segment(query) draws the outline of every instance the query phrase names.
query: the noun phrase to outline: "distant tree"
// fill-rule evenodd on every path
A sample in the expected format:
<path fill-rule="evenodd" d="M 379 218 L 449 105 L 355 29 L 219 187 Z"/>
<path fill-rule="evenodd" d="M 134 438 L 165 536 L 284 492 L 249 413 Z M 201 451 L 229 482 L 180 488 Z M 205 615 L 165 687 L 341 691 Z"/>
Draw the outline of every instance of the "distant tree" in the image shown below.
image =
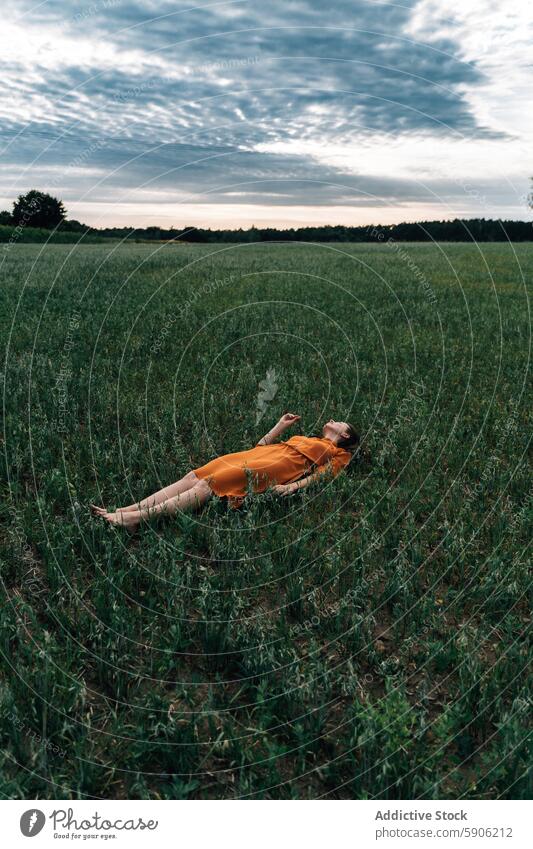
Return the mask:
<path fill-rule="evenodd" d="M 0 225 L 8 225 L 12 223 L 12 217 L 10 212 L 6 210 L 2 210 L 1 212 L 0 210 Z"/>
<path fill-rule="evenodd" d="M 85 225 L 75 219 L 69 219 L 64 221 L 63 221 L 61 229 L 66 231 L 73 232 L 81 232 L 90 229 Z"/>
<path fill-rule="evenodd" d="M 27 194 L 19 196 L 17 200 L 13 205 L 13 212 L 12 217 L 15 224 L 24 224 L 35 227 L 48 228 L 54 228 L 66 218 L 66 211 L 63 205 L 62 201 L 48 194 L 34 190 L 30 190 Z"/>

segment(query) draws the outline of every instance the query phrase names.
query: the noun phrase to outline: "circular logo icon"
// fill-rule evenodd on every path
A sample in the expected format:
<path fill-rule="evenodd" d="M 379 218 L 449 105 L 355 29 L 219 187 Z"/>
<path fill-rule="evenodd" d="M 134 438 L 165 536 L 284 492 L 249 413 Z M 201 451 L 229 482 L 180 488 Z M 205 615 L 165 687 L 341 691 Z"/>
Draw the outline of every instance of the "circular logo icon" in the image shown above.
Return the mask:
<path fill-rule="evenodd" d="M 38 809 L 29 809 L 23 813 L 20 819 L 20 829 L 23 835 L 27 837 L 32 837 L 40 833 L 45 823 L 46 818 L 43 812 Z"/>

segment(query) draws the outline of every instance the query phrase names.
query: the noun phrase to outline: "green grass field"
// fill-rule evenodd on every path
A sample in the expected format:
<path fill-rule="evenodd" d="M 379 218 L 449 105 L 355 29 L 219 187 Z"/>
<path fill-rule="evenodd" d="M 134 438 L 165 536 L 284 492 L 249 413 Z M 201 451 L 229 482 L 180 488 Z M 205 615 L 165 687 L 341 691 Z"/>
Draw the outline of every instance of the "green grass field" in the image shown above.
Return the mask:
<path fill-rule="evenodd" d="M 0 727 L 2 738 L 0 795 L 10 798 L 471 798 L 531 798 L 530 580 L 531 480 L 527 460 L 531 425 L 529 300 L 533 267 L 532 244 L 222 245 L 13 245 L 1 252 L 2 328 L 8 340 L 4 369 L 4 485 L 3 499 Z M 203 512 L 143 526 L 135 536 L 90 518 L 91 500 L 112 507 L 136 500 L 219 454 L 252 447 L 286 409 L 303 416 L 298 432 L 311 433 L 330 417 L 354 422 L 364 437 L 361 457 L 353 472 L 284 500 L 265 492 L 235 511 L 213 497 Z M 275 384 L 258 422 L 258 401 L 268 369 Z"/>

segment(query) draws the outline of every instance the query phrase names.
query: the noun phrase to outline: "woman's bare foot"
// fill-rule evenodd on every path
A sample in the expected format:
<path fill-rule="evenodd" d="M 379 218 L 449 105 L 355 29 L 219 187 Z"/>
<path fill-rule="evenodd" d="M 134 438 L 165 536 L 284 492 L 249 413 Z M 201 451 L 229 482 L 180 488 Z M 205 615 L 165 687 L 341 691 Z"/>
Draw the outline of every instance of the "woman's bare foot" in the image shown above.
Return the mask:
<path fill-rule="evenodd" d="M 124 511 L 118 511 L 114 512 L 105 512 L 99 515 L 111 524 L 119 526 L 123 526 L 129 528 L 136 528 L 140 523 L 141 517 L 139 513 Z"/>
<path fill-rule="evenodd" d="M 90 506 L 92 511 L 95 515 L 102 516 L 110 512 L 117 513 L 138 512 L 138 505 L 133 505 L 126 507 L 117 507 L 114 511 L 110 511 L 106 508 L 91 504 Z"/>
<path fill-rule="evenodd" d="M 134 512 L 139 512 L 139 505 L 137 504 L 127 506 L 121 507 L 122 506 L 117 507 L 112 511 L 107 511 L 105 508 L 103 512 L 114 512 L 118 513 L 119 512 L 123 513 Z"/>

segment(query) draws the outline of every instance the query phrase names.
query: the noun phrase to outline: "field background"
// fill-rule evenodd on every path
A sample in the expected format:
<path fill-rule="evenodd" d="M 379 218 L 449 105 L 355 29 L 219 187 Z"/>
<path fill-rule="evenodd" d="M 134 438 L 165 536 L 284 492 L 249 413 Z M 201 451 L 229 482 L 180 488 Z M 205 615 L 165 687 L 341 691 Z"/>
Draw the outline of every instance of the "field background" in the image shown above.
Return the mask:
<path fill-rule="evenodd" d="M 490 798 L 531 798 L 530 582 L 531 482 L 527 456 L 531 425 L 529 300 L 533 266 L 531 244 L 229 245 L 110 245 L 8 245 L 1 254 L 2 329 L 8 341 L 4 371 L 4 484 L 3 499 L 0 724 L 1 741 L 0 794 L 9 798 Z M 287 409 L 303 416 L 298 432 L 311 433 L 330 417 L 352 421 L 364 436 L 362 454 L 353 472 L 290 499 L 276 500 L 268 492 L 235 511 L 213 498 L 201 514 L 153 524 L 133 536 L 90 518 L 88 502 L 123 505 L 165 485 L 218 454 L 251 447 Z M 257 423 L 258 396 L 269 369 L 275 370 L 266 412 Z"/>

